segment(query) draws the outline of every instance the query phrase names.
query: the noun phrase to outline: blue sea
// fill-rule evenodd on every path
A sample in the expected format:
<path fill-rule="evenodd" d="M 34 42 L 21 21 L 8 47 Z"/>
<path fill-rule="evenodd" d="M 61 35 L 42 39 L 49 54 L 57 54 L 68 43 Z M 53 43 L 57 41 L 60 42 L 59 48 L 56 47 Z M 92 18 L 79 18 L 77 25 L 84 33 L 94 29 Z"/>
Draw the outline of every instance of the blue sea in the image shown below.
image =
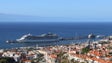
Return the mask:
<path fill-rule="evenodd" d="M 87 35 L 91 33 L 98 35 L 111 35 L 112 33 L 112 24 L 111 22 L 105 23 L 107 22 L 97 22 L 99 23 L 91 22 L 70 22 L 72 23 L 66 22 L 16 22 L 10 23 L 12 22 L 8 23 L 10 22 L 4 22 L 2 23 L 1 21 L 0 26 L 0 49 L 3 48 L 11 48 L 20 47 L 27 46 L 31 46 L 35 45 L 34 43 L 30 44 L 32 43 L 29 44 L 25 43 L 8 44 L 4 41 L 9 40 L 14 40 L 19 38 L 24 35 L 29 33 L 33 35 L 39 35 L 41 34 L 50 32 L 55 33 L 62 37 L 72 37 L 79 36 L 83 36 Z M 54 45 L 61 44 L 70 44 L 71 42 L 65 41 L 67 42 L 51 43 L 42 43 L 40 44 L 39 42 L 38 46 Z M 71 43 L 75 42 L 77 41 L 71 41 L 73 42 Z"/>

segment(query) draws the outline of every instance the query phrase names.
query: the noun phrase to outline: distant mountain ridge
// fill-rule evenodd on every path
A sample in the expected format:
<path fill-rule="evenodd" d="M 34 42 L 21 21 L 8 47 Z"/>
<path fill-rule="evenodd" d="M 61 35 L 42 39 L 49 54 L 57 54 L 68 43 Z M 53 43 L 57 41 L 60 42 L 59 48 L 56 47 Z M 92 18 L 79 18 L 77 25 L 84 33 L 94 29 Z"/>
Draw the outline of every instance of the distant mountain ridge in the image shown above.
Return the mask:
<path fill-rule="evenodd" d="M 54 21 L 73 21 L 73 19 L 60 17 L 43 17 L 35 16 L 31 16 L 19 15 L 5 14 L 0 13 L 0 21 L 40 21 L 38 22 L 43 21 L 51 21 L 49 22 Z"/>
<path fill-rule="evenodd" d="M 103 21 L 110 22 L 111 20 L 111 18 L 96 18 L 82 17 L 80 18 L 76 17 L 72 18 L 66 17 L 47 17 L 33 16 L 20 15 L 6 14 L 0 13 L 0 22 L 25 22 L 29 21 L 30 22 L 95 22 L 93 21 L 98 22 L 102 22 Z"/>

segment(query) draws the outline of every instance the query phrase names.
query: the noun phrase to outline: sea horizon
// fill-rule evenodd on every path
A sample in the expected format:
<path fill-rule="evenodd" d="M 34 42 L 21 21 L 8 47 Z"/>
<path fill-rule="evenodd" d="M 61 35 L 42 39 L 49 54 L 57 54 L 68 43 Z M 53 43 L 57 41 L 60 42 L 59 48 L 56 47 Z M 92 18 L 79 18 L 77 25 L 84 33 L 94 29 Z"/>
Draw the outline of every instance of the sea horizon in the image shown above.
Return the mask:
<path fill-rule="evenodd" d="M 83 22 L 85 23 L 81 22 L 3 22 L 5 23 L 0 23 L 0 48 L 10 48 L 17 47 L 26 46 L 30 46 L 32 45 L 24 44 L 8 44 L 7 45 L 6 40 L 14 40 L 18 39 L 24 35 L 29 33 L 33 35 L 41 35 L 41 34 L 50 32 L 58 34 L 61 37 L 68 37 L 81 36 L 85 36 L 91 33 L 98 35 L 104 35 L 109 36 L 107 35 L 112 35 L 111 24 L 112 22 L 96 22 L 98 23 L 94 22 L 95 23 L 91 22 Z M 60 43 L 63 44 L 71 44 L 68 42 L 62 42 L 64 43 Z M 46 44 L 45 42 L 44 46 Z M 74 42 L 75 44 L 75 41 Z"/>

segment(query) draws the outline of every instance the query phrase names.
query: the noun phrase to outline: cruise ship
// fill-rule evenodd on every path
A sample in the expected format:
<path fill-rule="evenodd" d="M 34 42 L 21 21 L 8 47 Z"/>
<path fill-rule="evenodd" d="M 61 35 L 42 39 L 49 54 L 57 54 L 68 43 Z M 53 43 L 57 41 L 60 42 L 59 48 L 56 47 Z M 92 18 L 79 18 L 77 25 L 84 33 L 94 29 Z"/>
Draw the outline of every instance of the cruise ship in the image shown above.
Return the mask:
<path fill-rule="evenodd" d="M 36 36 L 30 34 L 24 35 L 19 39 L 13 40 L 8 40 L 5 42 L 10 43 L 29 43 L 36 42 L 34 43 L 43 42 L 56 42 L 60 40 L 62 38 L 60 37 L 56 34 L 51 33 L 47 33 L 45 34 L 44 34 Z"/>

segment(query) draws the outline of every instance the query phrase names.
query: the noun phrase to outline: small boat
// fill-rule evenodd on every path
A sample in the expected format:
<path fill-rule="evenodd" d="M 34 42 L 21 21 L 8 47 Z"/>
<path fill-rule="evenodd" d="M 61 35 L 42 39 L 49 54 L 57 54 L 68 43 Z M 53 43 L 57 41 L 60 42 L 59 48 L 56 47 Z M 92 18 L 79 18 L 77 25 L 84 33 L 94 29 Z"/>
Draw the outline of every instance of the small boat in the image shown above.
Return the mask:
<path fill-rule="evenodd" d="M 97 35 L 96 38 L 105 38 L 107 36 L 103 35 Z"/>

